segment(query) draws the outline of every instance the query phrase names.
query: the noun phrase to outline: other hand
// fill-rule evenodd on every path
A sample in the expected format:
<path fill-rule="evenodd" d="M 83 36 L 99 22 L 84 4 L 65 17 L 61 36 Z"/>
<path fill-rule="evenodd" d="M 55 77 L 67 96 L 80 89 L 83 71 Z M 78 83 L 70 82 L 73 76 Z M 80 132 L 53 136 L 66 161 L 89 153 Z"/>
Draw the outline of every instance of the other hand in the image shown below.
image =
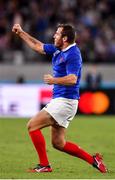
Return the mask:
<path fill-rule="evenodd" d="M 54 84 L 54 77 L 52 75 L 48 74 L 46 75 L 44 75 L 44 81 L 45 83 L 50 85 Z"/>

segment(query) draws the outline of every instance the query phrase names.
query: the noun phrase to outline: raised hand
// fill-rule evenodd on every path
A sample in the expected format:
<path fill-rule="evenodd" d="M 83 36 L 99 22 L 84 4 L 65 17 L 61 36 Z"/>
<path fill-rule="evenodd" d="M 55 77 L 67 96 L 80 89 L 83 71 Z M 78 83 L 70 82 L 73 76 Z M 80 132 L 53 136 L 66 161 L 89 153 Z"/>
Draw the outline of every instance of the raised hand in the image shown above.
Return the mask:
<path fill-rule="evenodd" d="M 14 24 L 13 29 L 12 27 L 12 32 L 17 33 L 15 34 L 19 34 L 24 31 L 22 29 L 20 25 L 21 24 Z"/>

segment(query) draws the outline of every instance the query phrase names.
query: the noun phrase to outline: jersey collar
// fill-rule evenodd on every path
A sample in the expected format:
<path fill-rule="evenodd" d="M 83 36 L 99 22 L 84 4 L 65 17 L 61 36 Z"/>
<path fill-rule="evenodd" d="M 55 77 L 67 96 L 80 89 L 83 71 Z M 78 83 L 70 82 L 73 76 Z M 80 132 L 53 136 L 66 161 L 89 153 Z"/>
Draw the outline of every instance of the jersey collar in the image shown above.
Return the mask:
<path fill-rule="evenodd" d="M 66 48 L 62 50 L 64 52 L 71 48 L 72 47 L 76 45 L 76 43 L 74 43 L 70 45 Z"/>

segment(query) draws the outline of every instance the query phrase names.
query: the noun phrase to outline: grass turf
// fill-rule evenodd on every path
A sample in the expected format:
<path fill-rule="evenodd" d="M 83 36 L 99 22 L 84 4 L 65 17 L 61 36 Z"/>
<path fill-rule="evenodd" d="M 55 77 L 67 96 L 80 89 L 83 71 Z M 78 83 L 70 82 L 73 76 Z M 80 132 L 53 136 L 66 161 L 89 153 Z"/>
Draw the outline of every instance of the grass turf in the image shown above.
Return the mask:
<path fill-rule="evenodd" d="M 96 152 L 102 153 L 107 166 L 110 173 L 102 174 L 97 170 L 91 166 L 87 163 L 79 159 L 74 157 L 58 151 L 52 148 L 50 141 L 50 128 L 43 129 L 43 133 L 46 139 L 48 156 L 54 170 L 52 173 L 45 173 L 41 174 L 35 173 L 28 173 L 26 170 L 30 167 L 34 167 L 37 163 L 37 155 L 31 142 L 27 132 L 26 127 L 27 119 L 7 118 L 0 118 L 0 179 L 60 179 L 111 179 L 115 178 L 115 120 L 115 116 L 77 116 L 70 125 L 68 129 L 66 139 L 70 141 L 76 142 L 78 144 L 84 149 L 92 154 Z"/>

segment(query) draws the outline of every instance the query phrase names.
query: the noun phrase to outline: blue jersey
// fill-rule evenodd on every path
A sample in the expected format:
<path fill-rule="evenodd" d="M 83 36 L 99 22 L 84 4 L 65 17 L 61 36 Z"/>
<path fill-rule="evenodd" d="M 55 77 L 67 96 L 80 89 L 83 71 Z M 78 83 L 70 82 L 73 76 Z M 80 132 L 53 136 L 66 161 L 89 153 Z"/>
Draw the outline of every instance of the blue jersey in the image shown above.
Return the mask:
<path fill-rule="evenodd" d="M 64 97 L 64 98 L 73 99 L 79 99 L 79 87 L 81 75 L 82 61 L 81 54 L 79 49 L 76 45 L 75 43 L 69 46 L 65 49 L 64 50 L 60 50 L 57 48 L 52 44 L 44 44 L 44 51 L 48 54 L 52 55 L 52 59 L 53 75 L 55 77 L 62 77 L 66 76 L 70 74 L 75 74 L 77 77 L 77 81 L 75 85 L 68 86 L 66 85 L 61 85 L 55 84 L 53 90 L 53 98 Z"/>

